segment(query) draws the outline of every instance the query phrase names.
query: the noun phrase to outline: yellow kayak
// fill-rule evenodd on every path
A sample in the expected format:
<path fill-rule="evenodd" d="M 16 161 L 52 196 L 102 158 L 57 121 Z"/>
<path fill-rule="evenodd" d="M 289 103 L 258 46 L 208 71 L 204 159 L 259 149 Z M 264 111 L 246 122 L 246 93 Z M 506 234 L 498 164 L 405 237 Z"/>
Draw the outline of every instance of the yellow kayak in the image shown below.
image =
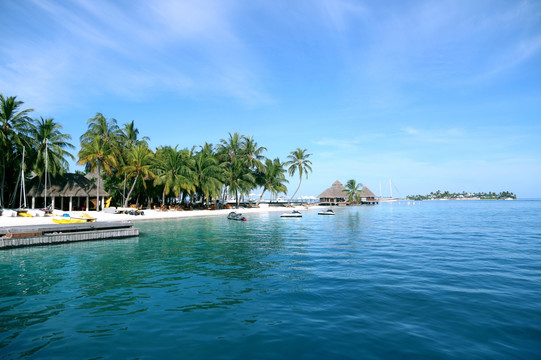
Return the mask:
<path fill-rule="evenodd" d="M 56 217 L 51 220 L 55 223 L 63 224 L 78 223 L 85 223 L 89 221 L 87 220 L 78 218 L 64 217 Z"/>
<path fill-rule="evenodd" d="M 34 216 L 26 212 L 19 212 L 18 211 L 17 216 L 26 217 L 32 217 Z"/>

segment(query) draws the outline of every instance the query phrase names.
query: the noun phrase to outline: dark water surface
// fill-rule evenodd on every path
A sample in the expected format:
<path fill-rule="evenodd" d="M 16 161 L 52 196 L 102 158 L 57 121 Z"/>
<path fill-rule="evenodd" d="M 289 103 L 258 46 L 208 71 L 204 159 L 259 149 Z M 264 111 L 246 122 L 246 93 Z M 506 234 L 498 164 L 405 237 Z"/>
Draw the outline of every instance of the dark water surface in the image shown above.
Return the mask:
<path fill-rule="evenodd" d="M 142 231 L 138 238 L 6 250 L 0 251 L 0 359 L 73 359 L 270 359 L 395 359 L 399 358 L 462 359 L 541 359 L 541 201 L 435 201 L 412 205 L 406 203 L 336 209 L 336 216 L 318 216 L 316 211 L 305 211 L 303 219 L 281 219 L 278 213 L 250 215 L 246 223 L 217 218 L 169 220 L 136 224 Z"/>

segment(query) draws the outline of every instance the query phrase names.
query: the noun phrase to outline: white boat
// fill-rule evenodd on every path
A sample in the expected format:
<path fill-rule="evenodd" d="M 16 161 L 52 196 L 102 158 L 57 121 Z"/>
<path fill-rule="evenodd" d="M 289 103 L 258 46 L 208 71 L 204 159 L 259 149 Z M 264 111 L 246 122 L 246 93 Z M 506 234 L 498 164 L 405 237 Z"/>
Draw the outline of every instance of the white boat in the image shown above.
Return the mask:
<path fill-rule="evenodd" d="M 318 215 L 335 215 L 334 211 L 332 209 L 328 209 L 323 211 L 318 212 Z"/>
<path fill-rule="evenodd" d="M 296 217 L 294 218 L 302 217 L 302 215 L 299 211 L 295 210 L 291 211 L 293 212 L 284 213 L 279 216 L 285 218 Z"/>

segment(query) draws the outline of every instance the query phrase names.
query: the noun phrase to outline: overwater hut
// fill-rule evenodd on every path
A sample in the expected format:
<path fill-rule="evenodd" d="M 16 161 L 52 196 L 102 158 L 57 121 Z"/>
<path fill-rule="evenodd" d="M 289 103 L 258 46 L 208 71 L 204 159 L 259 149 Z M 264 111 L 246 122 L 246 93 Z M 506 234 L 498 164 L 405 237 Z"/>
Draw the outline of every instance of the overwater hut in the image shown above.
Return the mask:
<path fill-rule="evenodd" d="M 95 183 L 83 175 L 70 173 L 65 174 L 52 177 L 47 185 L 47 206 L 51 205 L 55 209 L 59 209 L 64 211 L 85 210 L 95 210 L 96 206 L 95 204 L 97 193 L 97 187 Z M 27 197 L 32 201 L 27 201 L 31 206 L 32 209 L 39 208 L 43 208 L 45 204 L 44 198 L 45 194 L 44 183 L 43 179 L 36 176 L 27 184 Z M 109 196 L 100 183 L 100 188 L 99 192 L 100 198 L 100 204 L 104 204 L 105 197 Z"/>
<path fill-rule="evenodd" d="M 361 204 L 372 205 L 378 204 L 379 202 L 376 196 L 370 189 L 365 186 L 364 186 L 361 190 L 359 195 Z"/>
<path fill-rule="evenodd" d="M 344 193 L 345 188 L 340 181 L 336 180 L 331 187 L 327 189 L 318 196 L 321 205 L 337 205 L 346 203 L 346 196 L 345 191 Z"/>
<path fill-rule="evenodd" d="M 320 205 L 344 205 L 348 203 L 346 197 L 345 188 L 341 182 L 337 180 L 333 183 L 331 187 L 327 189 L 322 193 L 318 196 L 320 201 Z M 361 204 L 373 205 L 378 203 L 376 196 L 370 189 L 365 186 L 361 190 L 359 195 Z"/>

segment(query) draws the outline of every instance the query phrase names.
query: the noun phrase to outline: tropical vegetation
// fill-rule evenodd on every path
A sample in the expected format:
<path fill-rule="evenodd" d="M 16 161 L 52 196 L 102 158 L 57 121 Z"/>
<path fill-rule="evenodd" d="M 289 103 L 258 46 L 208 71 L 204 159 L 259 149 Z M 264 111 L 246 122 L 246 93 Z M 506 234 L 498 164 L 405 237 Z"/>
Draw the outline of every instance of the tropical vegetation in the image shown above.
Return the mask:
<path fill-rule="evenodd" d="M 343 191 L 345 194 L 350 204 L 356 203 L 360 203 L 361 193 L 363 186 L 361 183 L 357 183 L 355 179 L 352 179 L 348 180 Z"/>
<path fill-rule="evenodd" d="M 303 149 L 297 148 L 288 155 L 288 160 L 285 164 L 285 166 L 288 166 L 288 172 L 290 176 L 294 176 L 295 172 L 298 172 L 299 176 L 299 184 L 297 188 L 291 197 L 292 200 L 300 188 L 302 182 L 303 174 L 308 178 L 308 173 L 312 171 L 311 162 L 308 158 L 312 155 L 307 152 L 307 149 Z"/>
<path fill-rule="evenodd" d="M 446 191 L 437 190 L 436 192 L 431 192 L 426 195 L 408 195 L 406 199 L 415 200 L 432 200 L 449 199 L 458 200 L 462 199 L 483 200 L 496 200 L 511 199 L 515 199 L 518 197 L 513 193 L 508 191 L 504 191 L 499 193 L 493 192 L 485 192 L 469 193 L 465 191 L 458 193 L 453 193 Z"/>
<path fill-rule="evenodd" d="M 87 121 L 87 130 L 79 137 L 80 145 L 76 158 L 71 152 L 75 147 L 71 142 L 71 136 L 63 132 L 62 125 L 50 118 L 32 118 L 33 109 L 25 108 L 23 102 L 0 94 L 0 150 L 3 155 L 0 159 L 0 207 L 11 207 L 18 199 L 17 194 L 22 172 L 27 180 L 33 176 L 43 177 L 61 175 L 69 170 L 69 160 L 85 167 L 84 174 L 96 182 L 97 187 L 95 204 L 99 204 L 101 198 L 100 189 L 104 189 L 111 197 L 111 205 L 159 207 L 178 206 L 191 207 L 195 206 L 214 207 L 223 205 L 228 199 L 235 198 L 237 207 L 243 199 L 258 188 L 262 191 L 257 206 L 265 193 L 277 196 L 281 193 L 288 194 L 286 172 L 291 176 L 299 174 L 299 183 L 291 198 L 297 194 L 302 182 L 312 170 L 309 151 L 298 148 L 289 154 L 285 163 L 278 158 L 270 159 L 265 156 L 267 148 L 260 146 L 254 138 L 235 132 L 220 140 L 216 144 L 206 143 L 200 146 L 185 147 L 166 145 L 161 145 L 153 149 L 149 146 L 150 138 L 140 135 L 134 120 L 120 125 L 117 120 L 98 113 Z"/>

